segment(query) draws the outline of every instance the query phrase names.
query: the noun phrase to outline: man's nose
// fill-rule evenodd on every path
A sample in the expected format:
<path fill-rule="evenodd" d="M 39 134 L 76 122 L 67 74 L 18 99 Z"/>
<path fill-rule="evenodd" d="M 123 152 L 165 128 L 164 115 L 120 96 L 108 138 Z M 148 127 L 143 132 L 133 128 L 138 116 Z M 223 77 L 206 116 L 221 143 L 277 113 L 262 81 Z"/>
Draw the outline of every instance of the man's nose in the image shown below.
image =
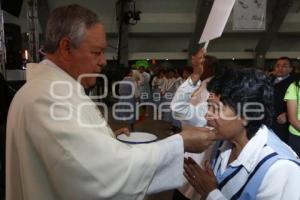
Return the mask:
<path fill-rule="evenodd" d="M 102 67 L 105 67 L 107 64 L 107 62 L 104 54 L 101 54 L 97 64 Z"/>

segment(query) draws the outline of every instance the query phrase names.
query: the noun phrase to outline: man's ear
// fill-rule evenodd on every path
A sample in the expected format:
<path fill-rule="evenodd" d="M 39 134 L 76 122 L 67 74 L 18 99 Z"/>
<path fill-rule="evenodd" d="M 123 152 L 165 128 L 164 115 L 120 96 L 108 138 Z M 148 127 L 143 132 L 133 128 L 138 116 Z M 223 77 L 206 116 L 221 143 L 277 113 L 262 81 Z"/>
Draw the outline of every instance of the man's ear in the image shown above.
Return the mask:
<path fill-rule="evenodd" d="M 63 59 L 68 60 L 72 59 L 71 58 L 71 42 L 69 38 L 67 37 L 65 37 L 61 39 L 59 43 L 59 50 L 63 58 Z"/>

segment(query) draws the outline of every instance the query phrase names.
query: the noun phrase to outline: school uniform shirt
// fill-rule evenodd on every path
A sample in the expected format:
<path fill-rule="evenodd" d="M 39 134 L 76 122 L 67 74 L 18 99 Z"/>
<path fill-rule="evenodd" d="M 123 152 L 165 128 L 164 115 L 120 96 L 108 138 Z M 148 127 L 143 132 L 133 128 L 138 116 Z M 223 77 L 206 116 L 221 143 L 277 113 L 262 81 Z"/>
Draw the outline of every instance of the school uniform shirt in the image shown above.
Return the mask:
<path fill-rule="evenodd" d="M 84 90 L 80 83 L 75 80 L 50 60 L 45 60 L 38 64 L 29 64 L 27 71 L 27 82 L 18 92 L 14 98 L 9 111 L 7 128 L 6 199 L 11 200 L 21 199 L 26 200 L 80 200 L 84 199 L 89 200 L 100 199 L 121 200 L 143 199 L 146 194 L 177 187 L 183 183 L 183 141 L 181 135 L 176 135 L 155 143 L 139 145 L 127 145 L 116 140 L 112 131 L 99 111 L 96 105 L 89 97 L 85 95 Z"/>
<path fill-rule="evenodd" d="M 218 148 L 220 152 L 215 164 L 214 169 L 215 176 L 224 174 L 229 167 L 237 169 L 240 166 L 242 166 L 241 170 L 237 173 L 223 185 L 222 190 L 216 189 L 212 191 L 208 194 L 207 200 L 224 200 L 229 199 L 230 193 L 234 193 L 238 191 L 243 184 L 248 178 L 249 174 L 254 171 L 260 161 L 274 151 L 274 149 L 268 145 L 269 138 L 272 133 L 277 139 L 271 142 L 274 147 L 282 145 L 287 150 L 284 150 L 296 158 L 296 154 L 289 147 L 275 136 L 266 126 L 262 126 L 252 139 L 250 139 L 239 155 L 237 159 L 230 163 L 228 163 L 231 152 L 231 145 L 226 141 Z M 296 163 L 285 159 L 275 161 L 269 168 L 268 168 L 257 191 L 256 200 L 296 200 L 300 199 L 300 192 L 299 188 L 300 176 L 300 167 Z"/>

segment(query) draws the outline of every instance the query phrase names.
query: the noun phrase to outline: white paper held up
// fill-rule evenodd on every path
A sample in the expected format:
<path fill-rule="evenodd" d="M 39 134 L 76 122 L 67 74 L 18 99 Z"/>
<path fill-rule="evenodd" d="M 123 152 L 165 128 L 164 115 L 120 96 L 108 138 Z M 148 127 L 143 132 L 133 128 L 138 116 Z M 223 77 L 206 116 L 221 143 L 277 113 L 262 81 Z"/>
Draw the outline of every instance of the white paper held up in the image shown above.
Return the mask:
<path fill-rule="evenodd" d="M 206 48 L 207 46 L 209 41 L 216 38 L 220 37 L 222 34 L 235 2 L 235 0 L 215 0 L 210 13 L 203 32 L 199 41 L 199 43 L 206 43 Z"/>

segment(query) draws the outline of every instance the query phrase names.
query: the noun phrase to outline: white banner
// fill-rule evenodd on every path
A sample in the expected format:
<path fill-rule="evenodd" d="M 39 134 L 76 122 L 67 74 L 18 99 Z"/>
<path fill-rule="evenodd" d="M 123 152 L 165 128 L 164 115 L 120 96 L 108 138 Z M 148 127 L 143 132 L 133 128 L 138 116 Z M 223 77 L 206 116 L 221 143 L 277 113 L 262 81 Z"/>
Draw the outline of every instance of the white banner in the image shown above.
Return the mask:
<path fill-rule="evenodd" d="M 267 0 L 237 0 L 234 6 L 233 13 L 233 30 L 240 31 L 250 31 L 248 30 L 257 31 L 261 31 L 265 30 L 266 24 L 266 14 Z"/>
<path fill-rule="evenodd" d="M 207 42 L 213 39 L 220 37 L 222 34 L 233 7 L 235 0 L 215 0 L 210 13 L 204 29 L 200 39 L 199 43 Z"/>

